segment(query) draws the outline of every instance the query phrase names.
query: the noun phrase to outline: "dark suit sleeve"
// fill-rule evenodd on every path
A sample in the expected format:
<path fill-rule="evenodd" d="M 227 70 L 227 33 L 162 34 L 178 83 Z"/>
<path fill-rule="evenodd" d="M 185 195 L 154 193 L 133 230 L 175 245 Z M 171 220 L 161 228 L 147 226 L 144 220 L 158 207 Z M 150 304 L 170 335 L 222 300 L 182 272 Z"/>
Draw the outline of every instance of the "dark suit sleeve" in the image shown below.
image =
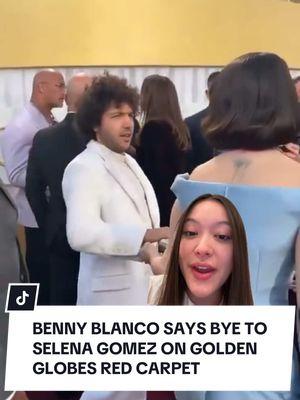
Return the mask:
<path fill-rule="evenodd" d="M 39 158 L 42 154 L 42 138 L 39 132 L 35 136 L 33 142 L 29 155 L 27 170 L 26 181 L 26 185 L 25 189 L 27 198 L 37 221 L 39 228 L 44 228 L 45 224 L 46 213 L 48 205 L 46 197 L 46 184 L 44 180 L 42 175 L 42 171 L 39 165 Z M 44 157 L 47 157 L 47 154 L 44 154 Z"/>
<path fill-rule="evenodd" d="M 188 172 L 190 173 L 198 166 L 208 161 L 214 156 L 213 149 L 209 144 L 205 138 L 203 132 L 201 124 L 203 120 L 207 115 L 207 109 L 206 109 L 192 116 L 185 119 L 185 121 L 190 133 L 192 147 L 188 154 Z"/>

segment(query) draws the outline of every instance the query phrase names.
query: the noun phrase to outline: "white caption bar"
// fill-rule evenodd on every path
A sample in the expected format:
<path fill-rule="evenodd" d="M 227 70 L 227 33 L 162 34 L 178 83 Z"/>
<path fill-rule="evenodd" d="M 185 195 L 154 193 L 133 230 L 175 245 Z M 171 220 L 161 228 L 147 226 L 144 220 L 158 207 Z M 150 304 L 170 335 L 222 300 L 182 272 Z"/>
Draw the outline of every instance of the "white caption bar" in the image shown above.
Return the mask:
<path fill-rule="evenodd" d="M 294 313 L 294 308 L 286 306 L 272 306 L 244 307 L 228 306 L 206 307 L 116 306 L 78 307 L 36 307 L 34 311 L 11 312 L 9 318 L 9 332 L 6 377 L 6 390 L 13 390 L 215 390 L 289 390 L 291 377 Z"/>

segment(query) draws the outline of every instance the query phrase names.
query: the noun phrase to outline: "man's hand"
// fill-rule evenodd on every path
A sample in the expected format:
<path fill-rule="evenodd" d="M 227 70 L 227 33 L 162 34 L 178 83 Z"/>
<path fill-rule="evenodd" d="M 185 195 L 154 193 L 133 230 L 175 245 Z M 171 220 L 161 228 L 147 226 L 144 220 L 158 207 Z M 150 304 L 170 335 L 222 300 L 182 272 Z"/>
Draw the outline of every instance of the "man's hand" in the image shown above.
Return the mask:
<path fill-rule="evenodd" d="M 164 227 L 160 228 L 148 229 L 146 232 L 143 240 L 143 244 L 147 242 L 153 243 L 154 242 L 158 242 L 163 239 L 169 239 L 170 235 L 170 231 L 169 227 Z"/>
<path fill-rule="evenodd" d="M 139 256 L 142 260 L 143 261 L 151 266 L 152 272 L 155 276 L 156 275 L 164 274 L 166 269 L 166 261 L 164 257 L 160 254 L 158 250 L 158 246 L 155 244 L 147 242 L 141 248 L 139 254 Z"/>
<path fill-rule="evenodd" d="M 158 245 L 153 243 L 145 242 L 147 243 L 144 243 L 139 252 L 139 258 L 144 262 L 151 265 L 151 260 L 152 262 L 153 258 L 161 256 L 160 255 L 158 249 Z"/>

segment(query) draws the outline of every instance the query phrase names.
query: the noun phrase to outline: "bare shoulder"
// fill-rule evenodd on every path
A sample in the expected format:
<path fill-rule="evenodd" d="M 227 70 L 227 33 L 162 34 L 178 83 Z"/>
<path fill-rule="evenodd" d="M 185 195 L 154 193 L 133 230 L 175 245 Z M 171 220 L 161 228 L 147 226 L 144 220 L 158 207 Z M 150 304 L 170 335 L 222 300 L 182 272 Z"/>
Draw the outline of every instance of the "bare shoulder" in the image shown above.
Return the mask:
<path fill-rule="evenodd" d="M 278 160 L 277 170 L 280 175 L 284 175 L 285 179 L 286 181 L 287 179 L 287 184 L 293 186 L 300 187 L 300 162 L 294 159 L 292 159 L 288 157 L 283 154 L 279 154 L 280 160 Z"/>
<path fill-rule="evenodd" d="M 193 170 L 190 176 L 190 179 L 193 180 L 208 180 L 210 176 L 211 176 L 215 169 L 215 158 L 213 158 L 205 163 L 200 165 Z"/>

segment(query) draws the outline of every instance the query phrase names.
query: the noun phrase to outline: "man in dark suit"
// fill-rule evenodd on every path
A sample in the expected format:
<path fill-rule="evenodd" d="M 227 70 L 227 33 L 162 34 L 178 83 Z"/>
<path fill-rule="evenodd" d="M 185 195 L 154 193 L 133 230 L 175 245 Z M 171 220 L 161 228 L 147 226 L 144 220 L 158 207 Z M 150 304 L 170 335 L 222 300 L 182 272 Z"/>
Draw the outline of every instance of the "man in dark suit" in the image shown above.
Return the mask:
<path fill-rule="evenodd" d="M 295 76 L 297 77 L 293 78 L 293 81 L 295 88 L 298 100 L 299 103 L 300 101 L 300 76 Z"/>
<path fill-rule="evenodd" d="M 214 156 L 214 152 L 213 149 L 205 139 L 201 125 L 203 119 L 207 116 L 208 112 L 208 107 L 201 111 L 185 119 L 187 125 L 190 133 L 191 139 L 191 149 L 188 155 L 188 172 L 190 172 L 199 165 L 206 162 Z M 207 81 L 207 87 L 206 94 L 209 100 L 209 95 L 214 79 L 218 76 L 219 72 L 217 71 L 210 74 Z"/>
<path fill-rule="evenodd" d="M 66 239 L 66 208 L 63 198 L 61 184 L 65 168 L 72 159 L 85 149 L 86 141 L 77 130 L 74 118 L 80 100 L 86 89 L 92 83 L 92 78 L 84 74 L 78 74 L 71 78 L 67 86 L 66 101 L 68 108 L 68 114 L 62 122 L 51 127 L 41 130 L 35 135 L 29 157 L 26 182 L 26 194 L 49 251 L 50 273 L 50 305 L 69 305 L 76 304 L 77 290 L 77 281 L 79 265 L 79 254 L 71 249 Z"/>
<path fill-rule="evenodd" d="M 300 76 L 298 76 L 293 79 L 293 80 L 297 96 L 298 100 L 298 120 L 297 122 L 299 127 L 300 123 Z M 297 136 L 297 142 L 300 146 L 300 131 Z"/>

